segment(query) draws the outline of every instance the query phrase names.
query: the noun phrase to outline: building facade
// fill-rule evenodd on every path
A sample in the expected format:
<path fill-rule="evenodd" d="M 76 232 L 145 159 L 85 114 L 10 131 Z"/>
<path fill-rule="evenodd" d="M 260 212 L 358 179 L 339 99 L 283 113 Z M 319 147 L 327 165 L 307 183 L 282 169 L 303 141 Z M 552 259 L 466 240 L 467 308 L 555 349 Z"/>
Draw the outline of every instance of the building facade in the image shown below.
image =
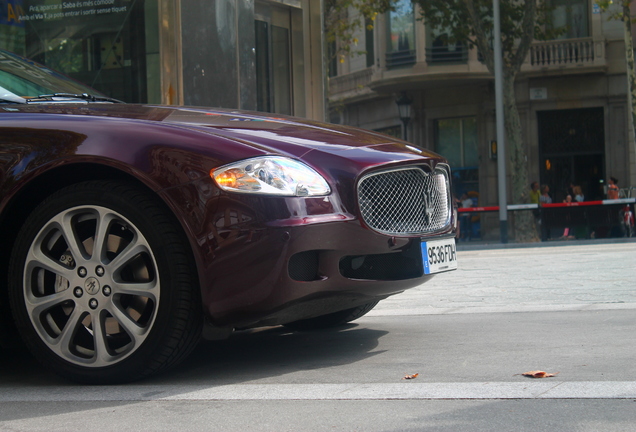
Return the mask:
<path fill-rule="evenodd" d="M 441 31 L 433 31 L 418 20 L 419 12 L 410 0 L 399 0 L 394 11 L 378 17 L 373 30 L 359 33 L 360 46 L 367 46 L 367 54 L 349 57 L 330 74 L 329 87 L 331 120 L 404 137 L 417 146 L 433 150 L 448 158 L 454 171 L 454 192 L 459 199 L 465 192 L 479 206 L 498 206 L 497 179 L 495 105 L 493 77 L 479 58 L 477 51 L 458 44 L 449 44 Z M 611 176 L 618 178 L 620 187 L 636 186 L 636 158 L 631 128 L 622 22 L 611 20 L 595 6 L 592 0 L 553 0 L 552 20 L 555 26 L 566 26 L 566 33 L 556 40 L 534 43 L 516 81 L 516 97 L 522 123 L 530 180 L 549 185 L 553 200 L 561 203 L 571 184 L 582 186 L 586 200 L 604 199 L 605 179 Z M 485 213 L 478 217 L 480 231 L 475 233 L 485 240 L 499 237 L 498 214 Z M 401 120 L 395 100 L 402 96 L 411 101 L 411 117 L 407 124 Z M 508 203 L 512 203 L 512 194 L 508 189 Z M 507 184 L 511 184 L 509 168 Z"/>
<path fill-rule="evenodd" d="M 0 47 L 32 59 L 81 81 L 112 97 L 128 102 L 223 107 L 295 115 L 316 119 L 324 119 L 324 83 L 322 66 L 322 36 L 321 1 L 309 0 L 0 0 Z"/>

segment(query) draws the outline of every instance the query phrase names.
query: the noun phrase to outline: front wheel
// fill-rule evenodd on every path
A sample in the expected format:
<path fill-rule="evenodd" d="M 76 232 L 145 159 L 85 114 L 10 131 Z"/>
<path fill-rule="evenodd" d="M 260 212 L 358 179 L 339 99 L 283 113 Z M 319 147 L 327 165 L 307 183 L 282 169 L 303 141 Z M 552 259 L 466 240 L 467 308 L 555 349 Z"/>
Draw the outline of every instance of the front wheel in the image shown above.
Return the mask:
<path fill-rule="evenodd" d="M 297 330 L 301 331 L 308 330 L 316 330 L 333 327 L 346 324 L 363 316 L 375 307 L 379 301 L 375 301 L 356 307 L 329 314 L 324 315 L 313 318 L 306 319 L 284 324 L 284 326 L 293 330 Z"/>
<path fill-rule="evenodd" d="M 176 363 L 192 350 L 199 338 L 202 318 L 195 271 L 187 244 L 173 216 L 148 192 L 126 183 L 100 181 L 82 183 L 62 189 L 42 202 L 27 219 L 18 237 L 10 263 L 10 302 L 16 324 L 26 344 L 39 360 L 54 371 L 72 380 L 94 384 L 119 383 L 141 378 L 164 369 Z"/>

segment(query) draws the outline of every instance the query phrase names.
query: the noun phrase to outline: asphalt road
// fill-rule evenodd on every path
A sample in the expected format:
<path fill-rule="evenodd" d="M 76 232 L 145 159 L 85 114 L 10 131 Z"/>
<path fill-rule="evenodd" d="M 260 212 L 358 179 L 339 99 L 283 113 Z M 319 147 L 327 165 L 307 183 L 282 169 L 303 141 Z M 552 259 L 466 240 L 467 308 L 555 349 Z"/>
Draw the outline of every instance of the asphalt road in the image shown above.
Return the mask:
<path fill-rule="evenodd" d="M 612 243 L 569 243 L 520 248 L 467 247 L 459 252 L 459 270 L 439 275 L 429 283 L 380 303 L 371 313 L 345 328 L 329 331 L 291 333 L 279 327 L 237 333 L 230 340 L 202 344 L 187 361 L 170 373 L 131 385 L 107 387 L 77 386 L 61 380 L 28 356 L 3 354 L 0 360 L 0 430 L 172 431 L 176 430 L 271 431 L 633 431 L 636 418 L 636 241 Z M 531 379 L 521 374 L 537 369 L 557 374 L 553 378 Z M 418 374 L 416 379 L 404 380 L 404 375 Z"/>

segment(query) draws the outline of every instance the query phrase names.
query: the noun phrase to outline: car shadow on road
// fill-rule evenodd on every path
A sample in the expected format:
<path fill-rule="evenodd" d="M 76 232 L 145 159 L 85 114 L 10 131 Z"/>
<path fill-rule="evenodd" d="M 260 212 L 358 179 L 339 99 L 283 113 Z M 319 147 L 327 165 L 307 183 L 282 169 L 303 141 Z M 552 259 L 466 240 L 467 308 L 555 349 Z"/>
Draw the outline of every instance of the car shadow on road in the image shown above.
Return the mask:
<path fill-rule="evenodd" d="M 6 348 L 0 351 L 0 392 L 10 392 L 17 388 L 30 400 L 43 400 L 37 404 L 22 402 L 18 399 L 1 403 L 0 422 L 37 418 L 95 410 L 94 391 L 98 391 L 100 395 L 111 392 L 115 399 L 99 401 L 99 409 L 118 409 L 145 402 L 135 398 L 128 400 L 118 400 L 117 392 L 141 391 L 142 398 L 150 394 L 158 394 L 175 396 L 193 389 L 211 388 L 216 386 L 256 382 L 263 383 L 279 383 L 282 375 L 292 377 L 292 382 L 303 381 L 313 383 L 334 378 L 333 371 L 327 373 L 326 369 L 362 361 L 387 351 L 379 348 L 381 338 L 389 333 L 353 324 L 328 330 L 298 332 L 292 332 L 282 327 L 274 327 L 237 332 L 227 340 L 201 343 L 187 360 L 166 373 L 123 386 L 87 386 L 75 384 L 55 375 L 25 351 L 8 352 Z M 50 399 L 51 391 L 64 399 L 64 395 L 73 394 L 74 389 L 83 394 L 93 395 L 82 401 L 69 404 L 56 402 L 57 398 Z"/>
<path fill-rule="evenodd" d="M 376 330 L 354 324 L 330 329 L 298 332 L 289 330 L 284 327 L 273 327 L 237 332 L 227 340 L 202 342 L 187 360 L 169 373 L 149 379 L 154 383 L 186 384 L 208 382 L 212 385 L 225 385 L 265 379 L 301 371 L 312 371 L 362 361 L 385 351 L 378 349 L 381 339 L 388 331 Z"/>
<path fill-rule="evenodd" d="M 169 385 L 208 384 L 212 386 L 244 383 L 297 372 L 315 370 L 354 363 L 382 353 L 385 350 L 378 350 L 379 340 L 389 332 L 362 327 L 355 323 L 331 329 L 315 331 L 293 332 L 283 327 L 270 327 L 236 332 L 229 339 L 218 341 L 203 341 L 185 361 L 166 373 L 139 381 L 138 384 Z M 55 375 L 23 349 L 12 351 L 5 348 L 0 351 L 0 381 L 3 385 L 26 386 L 71 386 L 76 385 Z"/>

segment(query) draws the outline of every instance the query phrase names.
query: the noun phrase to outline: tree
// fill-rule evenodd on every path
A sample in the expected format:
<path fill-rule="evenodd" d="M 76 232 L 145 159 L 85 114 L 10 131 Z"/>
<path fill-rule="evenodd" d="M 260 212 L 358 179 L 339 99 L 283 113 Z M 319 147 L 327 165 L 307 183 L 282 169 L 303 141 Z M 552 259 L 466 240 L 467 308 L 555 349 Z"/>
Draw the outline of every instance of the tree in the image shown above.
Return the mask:
<path fill-rule="evenodd" d="M 501 0 L 500 5 L 503 69 L 503 91 L 507 153 L 511 162 L 512 184 L 512 200 L 516 203 L 529 203 L 529 183 L 526 150 L 523 140 L 520 116 L 517 107 L 514 89 L 515 79 L 529 51 L 531 43 L 536 39 L 549 39 L 559 34 L 562 30 L 549 28 L 549 13 L 550 9 L 544 0 Z M 478 49 L 489 71 L 494 75 L 494 57 L 492 39 L 494 24 L 492 0 L 413 0 L 420 6 L 421 18 L 426 25 L 446 33 L 449 42 L 459 42 L 470 48 Z M 515 216 L 515 238 L 517 242 L 538 241 L 534 220 L 530 212 L 518 212 Z"/>
<path fill-rule="evenodd" d="M 609 19 L 613 19 L 622 21 L 624 25 L 624 36 L 628 84 L 630 93 L 632 128 L 632 134 L 636 146 L 636 75 L 634 61 L 634 55 L 631 25 L 634 21 L 631 17 L 631 13 L 630 6 L 631 0 L 619 0 L 617 6 L 610 14 Z M 596 4 L 605 12 L 609 10 L 614 1 L 610 0 L 596 0 Z"/>
<path fill-rule="evenodd" d="M 325 41 L 324 54 L 324 70 L 325 88 L 329 90 L 329 77 L 336 72 L 332 68 L 332 60 L 337 59 L 343 64 L 348 55 L 359 55 L 366 54 L 365 50 L 354 50 L 358 43 L 356 36 L 361 29 L 365 28 L 369 30 L 373 29 L 377 15 L 392 10 L 394 5 L 398 0 L 324 0 L 323 9 L 324 7 L 323 22 Z M 325 94 L 325 118 L 329 120 L 331 111 L 337 109 L 330 105 L 328 94 Z"/>
<path fill-rule="evenodd" d="M 398 0 L 324 0 L 324 26 L 325 40 L 329 48 L 335 45 L 335 49 L 331 49 L 331 52 L 327 53 L 327 59 L 330 60 L 335 56 L 343 63 L 346 56 L 352 54 L 365 54 L 364 50 L 354 51 L 353 47 L 357 46 L 358 41 L 355 36 L 360 29 L 366 28 L 369 30 L 373 29 L 374 23 L 378 14 L 384 13 L 392 9 L 392 5 Z M 328 60 L 327 67 L 331 63 Z"/>

